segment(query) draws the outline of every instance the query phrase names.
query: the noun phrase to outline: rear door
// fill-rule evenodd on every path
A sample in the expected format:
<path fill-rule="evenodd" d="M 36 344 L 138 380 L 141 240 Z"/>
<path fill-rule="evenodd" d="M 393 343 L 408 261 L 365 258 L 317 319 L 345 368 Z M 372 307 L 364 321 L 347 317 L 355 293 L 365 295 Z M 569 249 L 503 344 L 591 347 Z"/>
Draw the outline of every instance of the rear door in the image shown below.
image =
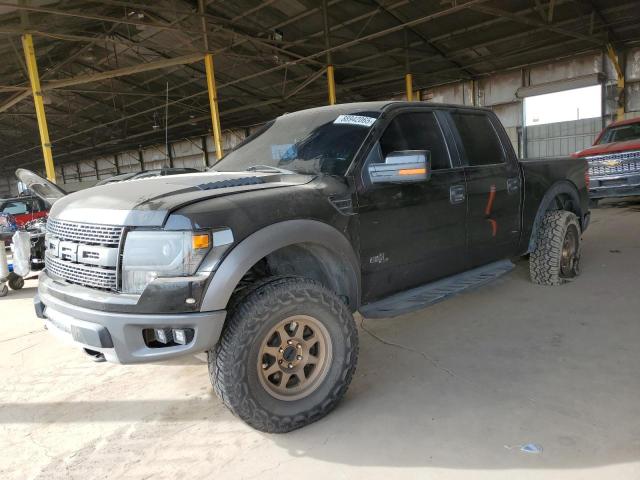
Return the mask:
<path fill-rule="evenodd" d="M 472 266 L 478 266 L 511 256 L 516 252 L 520 234 L 520 219 L 521 183 L 520 168 L 511 148 L 505 148 L 503 130 L 497 119 L 488 112 L 480 110 L 465 110 L 461 109 L 452 111 L 448 114 L 463 164 L 466 180 L 468 202 L 467 225 L 468 248 Z"/>
<path fill-rule="evenodd" d="M 362 166 L 358 191 L 358 219 L 359 225 L 363 304 L 465 269 L 468 265 L 465 250 L 465 223 L 466 207 L 464 171 L 452 160 L 441 121 L 436 113 L 428 109 L 413 110 L 398 112 L 392 117 Z M 384 157 L 392 151 L 427 150 L 431 153 L 431 179 L 415 183 L 373 185 L 368 181 L 367 166 L 371 163 L 384 163 Z M 452 189 L 460 193 L 452 197 Z"/>

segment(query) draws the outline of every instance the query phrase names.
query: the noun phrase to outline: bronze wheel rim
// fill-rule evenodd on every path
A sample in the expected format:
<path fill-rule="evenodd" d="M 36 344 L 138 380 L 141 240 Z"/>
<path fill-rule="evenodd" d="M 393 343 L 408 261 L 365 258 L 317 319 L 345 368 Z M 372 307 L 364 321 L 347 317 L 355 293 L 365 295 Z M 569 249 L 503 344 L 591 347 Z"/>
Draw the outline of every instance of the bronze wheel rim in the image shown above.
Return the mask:
<path fill-rule="evenodd" d="M 314 392 L 322 382 L 328 371 L 332 355 L 332 344 L 327 330 L 322 323 L 313 317 L 305 315 L 295 315 L 282 320 L 273 328 L 269 332 L 263 340 L 260 347 L 257 364 L 258 376 L 262 385 L 271 396 L 278 399 L 288 401 L 298 400 L 307 396 Z"/>
<path fill-rule="evenodd" d="M 578 255 L 578 233 L 576 227 L 572 225 L 570 225 L 565 235 L 562 248 L 560 270 L 561 268 L 561 275 L 565 278 L 571 278 L 576 276 L 578 269 L 579 256 Z"/>

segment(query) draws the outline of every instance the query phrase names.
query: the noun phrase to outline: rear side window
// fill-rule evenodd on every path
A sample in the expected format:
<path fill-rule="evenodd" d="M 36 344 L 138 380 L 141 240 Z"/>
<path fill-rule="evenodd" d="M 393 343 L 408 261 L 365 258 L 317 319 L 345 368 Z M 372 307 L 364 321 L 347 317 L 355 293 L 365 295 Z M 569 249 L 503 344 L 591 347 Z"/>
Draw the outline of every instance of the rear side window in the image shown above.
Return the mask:
<path fill-rule="evenodd" d="M 504 153 L 499 139 L 496 132 L 487 115 L 456 112 L 450 114 L 455 126 L 459 133 L 465 156 L 469 166 L 478 166 L 505 163 Z"/>
<path fill-rule="evenodd" d="M 390 152 L 408 150 L 430 150 L 432 170 L 450 168 L 451 166 L 447 148 L 440 127 L 435 116 L 431 111 L 421 113 L 403 113 L 394 118 L 386 129 L 380 140 L 380 145 L 382 150 L 383 160 Z"/>

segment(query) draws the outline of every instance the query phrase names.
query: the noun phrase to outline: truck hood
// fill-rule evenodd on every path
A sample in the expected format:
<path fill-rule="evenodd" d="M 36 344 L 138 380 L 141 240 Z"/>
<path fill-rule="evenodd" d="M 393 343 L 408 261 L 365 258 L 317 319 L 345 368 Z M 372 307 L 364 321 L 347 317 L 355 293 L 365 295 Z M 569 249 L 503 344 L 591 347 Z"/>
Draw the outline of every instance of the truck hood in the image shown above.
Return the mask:
<path fill-rule="evenodd" d="M 315 177 L 306 175 L 252 172 L 208 172 L 148 178 L 98 186 L 70 194 L 59 199 L 51 209 L 50 218 L 69 221 L 97 224 L 132 226 L 162 226 L 171 211 L 195 202 L 212 198 L 257 190 L 289 187 L 310 182 Z"/>
<path fill-rule="evenodd" d="M 621 142 L 615 142 L 604 144 L 599 144 L 573 154 L 573 156 L 578 158 L 591 156 L 600 155 L 630 151 L 640 150 L 640 139 L 635 139 Z"/>

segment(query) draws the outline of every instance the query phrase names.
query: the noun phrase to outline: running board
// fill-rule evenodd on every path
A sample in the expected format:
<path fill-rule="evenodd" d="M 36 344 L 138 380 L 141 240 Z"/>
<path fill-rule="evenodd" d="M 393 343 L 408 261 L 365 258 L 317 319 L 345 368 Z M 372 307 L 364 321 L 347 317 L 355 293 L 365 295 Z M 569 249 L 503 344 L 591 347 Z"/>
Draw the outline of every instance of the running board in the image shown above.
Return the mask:
<path fill-rule="evenodd" d="M 380 318 L 393 317 L 421 309 L 464 291 L 473 289 L 488 283 L 511 271 L 515 266 L 510 260 L 502 260 L 458 274 L 415 288 L 396 294 L 373 303 L 362 306 L 359 310 L 362 316 L 366 318 Z"/>

